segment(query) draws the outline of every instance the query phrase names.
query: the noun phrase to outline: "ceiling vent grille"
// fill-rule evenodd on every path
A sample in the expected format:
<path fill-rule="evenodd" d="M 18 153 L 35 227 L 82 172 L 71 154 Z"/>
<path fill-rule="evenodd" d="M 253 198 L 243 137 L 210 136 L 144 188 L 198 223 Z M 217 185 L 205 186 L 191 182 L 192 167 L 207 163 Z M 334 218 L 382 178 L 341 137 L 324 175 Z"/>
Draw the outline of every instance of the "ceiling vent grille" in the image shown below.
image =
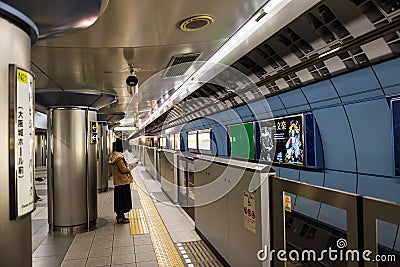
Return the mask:
<path fill-rule="evenodd" d="M 192 54 L 187 54 L 177 55 L 173 56 L 165 72 L 164 77 L 176 77 L 184 75 L 193 64 L 199 57 L 202 53 L 190 53 Z"/>

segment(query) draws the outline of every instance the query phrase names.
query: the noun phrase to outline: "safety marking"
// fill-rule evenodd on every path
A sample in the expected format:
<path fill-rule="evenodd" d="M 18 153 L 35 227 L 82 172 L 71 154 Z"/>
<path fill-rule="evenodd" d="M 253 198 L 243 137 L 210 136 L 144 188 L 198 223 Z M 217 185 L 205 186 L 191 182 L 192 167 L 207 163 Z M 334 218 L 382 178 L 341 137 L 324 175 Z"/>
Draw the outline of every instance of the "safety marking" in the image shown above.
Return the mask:
<path fill-rule="evenodd" d="M 138 235 L 142 234 L 149 233 L 149 231 L 147 226 L 145 217 L 142 209 L 133 209 L 129 212 L 130 224 L 130 235 Z"/>
<path fill-rule="evenodd" d="M 160 216 L 150 196 L 144 191 L 140 188 L 138 188 L 139 196 L 145 220 L 146 220 L 149 232 L 153 245 L 158 263 L 159 266 L 164 267 L 183 267 L 185 266 Z"/>
<path fill-rule="evenodd" d="M 137 191 L 138 189 L 138 187 L 136 183 L 130 183 L 130 190 L 133 191 Z"/>

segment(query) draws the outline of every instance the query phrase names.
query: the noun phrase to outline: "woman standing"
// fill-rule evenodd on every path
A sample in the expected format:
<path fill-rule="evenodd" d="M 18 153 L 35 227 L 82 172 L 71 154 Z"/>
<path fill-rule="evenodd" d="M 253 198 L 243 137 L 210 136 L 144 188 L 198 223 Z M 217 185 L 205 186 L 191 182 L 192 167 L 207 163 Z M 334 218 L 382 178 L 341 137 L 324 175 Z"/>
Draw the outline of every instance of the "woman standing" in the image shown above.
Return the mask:
<path fill-rule="evenodd" d="M 116 219 L 118 223 L 129 223 L 129 219 L 124 217 L 124 213 L 129 212 L 132 208 L 131 192 L 130 187 L 130 183 L 133 182 L 133 177 L 129 171 L 136 166 L 129 166 L 132 168 L 130 169 L 127 164 L 122 153 L 123 152 L 122 141 L 121 139 L 117 139 L 117 141 L 113 143 L 113 152 L 110 157 L 109 162 L 112 166 L 112 173 L 114 185 L 114 211 L 117 215 Z"/>

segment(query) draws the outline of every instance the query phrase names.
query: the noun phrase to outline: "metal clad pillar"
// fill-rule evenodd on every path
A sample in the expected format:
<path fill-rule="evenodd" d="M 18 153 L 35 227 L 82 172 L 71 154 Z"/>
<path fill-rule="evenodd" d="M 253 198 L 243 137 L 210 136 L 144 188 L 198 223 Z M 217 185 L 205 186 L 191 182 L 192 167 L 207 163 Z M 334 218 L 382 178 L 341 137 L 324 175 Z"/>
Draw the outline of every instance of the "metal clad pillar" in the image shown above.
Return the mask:
<path fill-rule="evenodd" d="M 97 171 L 98 169 L 97 178 L 97 190 L 101 192 L 107 191 L 108 187 L 109 169 L 108 159 L 109 155 L 108 142 L 108 127 L 106 123 L 99 123 L 99 137 L 97 155 Z"/>
<path fill-rule="evenodd" d="M 8 134 L 9 130 L 9 64 L 15 64 L 19 67 L 29 70 L 31 65 L 31 43 L 33 42 L 30 35 L 32 32 L 37 34 L 37 28 L 30 20 L 21 13 L 0 1 L 0 30 L 1 34 L 0 43 L 0 125 L 2 125 L 2 133 L 0 136 L 0 155 L 1 159 L 0 166 L 0 179 L 1 183 L 0 190 L 0 249 L 1 253 L 0 262 L 0 266 L 32 266 L 31 214 L 25 215 L 15 220 L 10 220 L 10 215 L 9 166 L 9 151 L 10 147 Z"/>
<path fill-rule="evenodd" d="M 83 228 L 87 228 L 97 220 L 97 190 L 96 183 L 97 179 L 96 156 L 96 143 L 91 143 L 90 128 L 90 122 L 96 122 L 96 111 L 92 111 L 88 109 L 74 108 L 59 108 L 55 109 L 50 109 L 48 113 L 48 150 L 48 200 L 49 214 L 48 218 L 51 229 L 64 231 Z"/>

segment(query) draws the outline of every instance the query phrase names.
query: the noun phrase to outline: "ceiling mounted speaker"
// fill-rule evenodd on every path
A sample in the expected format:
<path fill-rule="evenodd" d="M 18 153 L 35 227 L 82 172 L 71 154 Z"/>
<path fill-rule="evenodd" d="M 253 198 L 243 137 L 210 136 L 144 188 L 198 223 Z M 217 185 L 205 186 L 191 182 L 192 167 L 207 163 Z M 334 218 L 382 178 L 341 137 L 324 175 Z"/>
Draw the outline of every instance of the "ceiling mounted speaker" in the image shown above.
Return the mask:
<path fill-rule="evenodd" d="M 181 22 L 179 26 L 181 30 L 186 31 L 188 32 L 201 30 L 211 25 L 214 21 L 214 19 L 209 15 L 197 15 L 185 19 Z"/>

